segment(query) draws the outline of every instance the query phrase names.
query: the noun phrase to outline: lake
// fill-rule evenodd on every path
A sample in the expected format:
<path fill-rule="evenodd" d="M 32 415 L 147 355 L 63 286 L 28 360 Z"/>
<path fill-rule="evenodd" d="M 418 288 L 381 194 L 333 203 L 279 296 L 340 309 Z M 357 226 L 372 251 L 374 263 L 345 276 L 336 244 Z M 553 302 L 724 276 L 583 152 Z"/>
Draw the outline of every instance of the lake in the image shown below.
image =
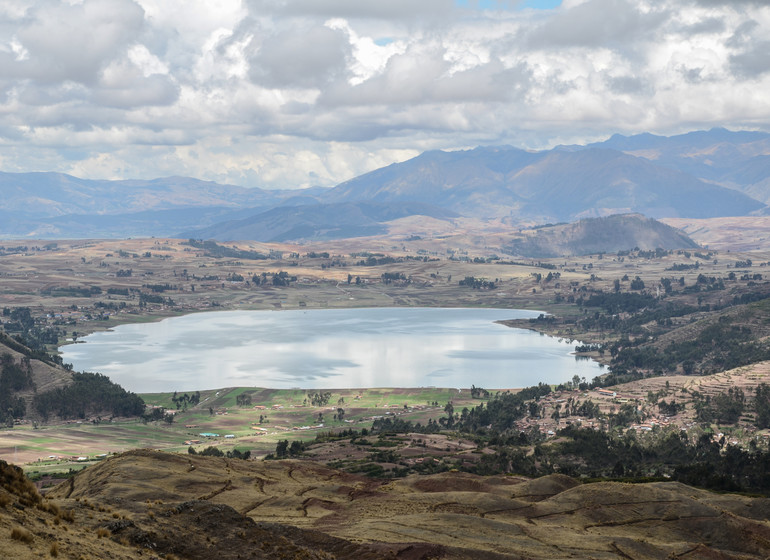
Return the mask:
<path fill-rule="evenodd" d="M 73 364 L 74 371 L 101 372 L 128 390 L 138 393 L 199 390 L 236 386 L 286 388 L 449 387 L 520 388 L 541 382 L 554 384 L 573 379 L 574 374 L 589 380 L 603 372 L 597 363 L 571 355 L 575 343 L 501 325 L 496 320 L 537 317 L 539 312 L 519 310 L 450 308 L 375 308 L 367 309 L 205 312 L 166 319 L 155 323 L 121 325 L 109 331 L 92 334 L 60 349 L 65 362 Z"/>

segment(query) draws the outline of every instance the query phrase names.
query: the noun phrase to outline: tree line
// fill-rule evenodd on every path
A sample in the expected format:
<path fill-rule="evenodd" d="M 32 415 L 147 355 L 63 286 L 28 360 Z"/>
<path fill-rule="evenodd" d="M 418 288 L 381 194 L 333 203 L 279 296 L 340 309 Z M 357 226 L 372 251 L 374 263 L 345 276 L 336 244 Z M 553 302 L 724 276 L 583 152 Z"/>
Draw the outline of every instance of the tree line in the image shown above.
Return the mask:
<path fill-rule="evenodd" d="M 44 420 L 48 420 L 52 415 L 61 418 L 85 418 L 89 416 L 106 414 L 125 417 L 139 416 L 145 411 L 145 402 L 137 395 L 127 391 L 120 386 L 114 383 L 107 377 L 99 373 L 73 372 L 71 385 L 54 389 L 50 391 L 36 395 L 33 399 L 33 407 Z"/>

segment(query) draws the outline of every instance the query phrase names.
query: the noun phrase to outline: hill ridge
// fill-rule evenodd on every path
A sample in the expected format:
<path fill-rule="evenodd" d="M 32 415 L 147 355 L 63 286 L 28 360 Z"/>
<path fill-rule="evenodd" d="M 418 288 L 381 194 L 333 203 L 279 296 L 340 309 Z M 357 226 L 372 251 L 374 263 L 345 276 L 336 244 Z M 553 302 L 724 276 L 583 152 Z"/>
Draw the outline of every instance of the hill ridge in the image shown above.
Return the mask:
<path fill-rule="evenodd" d="M 676 249 L 696 249 L 700 246 L 683 232 L 663 223 L 636 213 L 593 218 L 586 218 L 570 224 L 560 224 L 543 226 L 522 232 L 520 236 L 513 239 L 504 249 L 508 253 L 527 257 L 538 258 L 605 253 L 613 253 L 637 249 L 648 251 L 659 249 L 671 250 Z"/>
<path fill-rule="evenodd" d="M 50 491 L 47 496 L 64 504 L 78 504 L 75 521 L 87 523 L 88 506 L 95 526 L 101 525 L 96 507 L 115 512 L 131 523 L 109 523 L 111 537 L 137 545 L 152 546 L 156 553 L 172 553 L 191 558 L 208 558 L 216 549 L 222 558 L 234 558 L 250 546 L 257 552 L 267 550 L 274 554 L 331 554 L 338 558 L 380 558 L 394 553 L 398 558 L 496 558 L 503 559 L 571 557 L 620 558 L 686 556 L 696 549 L 701 556 L 759 558 L 766 552 L 770 531 L 766 518 L 770 505 L 768 499 L 712 493 L 674 482 L 635 484 L 605 482 L 582 484 L 559 473 L 536 479 L 447 472 L 431 475 L 414 475 L 394 480 L 376 480 L 343 472 L 305 460 L 247 461 L 137 450 L 109 458 Z M 267 530 L 282 547 L 262 543 Z M 241 545 L 233 536 L 241 531 Z"/>

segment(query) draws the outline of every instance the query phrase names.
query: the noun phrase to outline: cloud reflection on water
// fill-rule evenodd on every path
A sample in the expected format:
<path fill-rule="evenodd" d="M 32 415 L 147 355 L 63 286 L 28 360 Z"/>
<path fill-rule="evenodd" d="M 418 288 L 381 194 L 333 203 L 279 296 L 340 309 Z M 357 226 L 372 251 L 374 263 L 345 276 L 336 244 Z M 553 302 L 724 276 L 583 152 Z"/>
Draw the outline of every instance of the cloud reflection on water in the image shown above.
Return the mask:
<path fill-rule="evenodd" d="M 494 309 L 371 308 L 365 309 L 285 311 L 235 311 L 203 313 L 167 319 L 158 323 L 126 325 L 85 337 L 86 343 L 62 347 L 64 361 L 72 363 L 76 370 L 100 371 L 134 392 L 186 391 L 231 386 L 256 386 L 276 388 L 410 387 L 439 385 L 457 387 L 481 386 L 491 388 L 505 388 L 532 385 L 538 382 L 559 383 L 577 375 L 590 379 L 601 372 L 594 362 L 578 362 L 570 354 L 574 345 L 526 330 L 512 329 L 493 322 L 502 319 L 536 317 L 540 312 Z"/>

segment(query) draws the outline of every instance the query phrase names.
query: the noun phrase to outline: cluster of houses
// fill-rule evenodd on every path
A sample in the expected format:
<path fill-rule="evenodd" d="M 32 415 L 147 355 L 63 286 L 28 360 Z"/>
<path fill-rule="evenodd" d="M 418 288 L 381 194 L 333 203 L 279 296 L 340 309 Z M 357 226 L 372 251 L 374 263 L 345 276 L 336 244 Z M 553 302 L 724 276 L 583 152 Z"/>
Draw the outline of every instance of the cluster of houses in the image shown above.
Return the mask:
<path fill-rule="evenodd" d="M 549 437 L 555 436 L 557 430 L 561 429 L 573 424 L 598 430 L 602 428 L 602 422 L 596 418 L 573 417 L 567 414 L 567 407 L 573 398 L 572 405 L 577 406 L 582 402 L 577 400 L 576 395 L 580 395 L 584 401 L 589 399 L 598 404 L 603 411 L 610 410 L 616 406 L 631 403 L 638 403 L 638 399 L 630 395 L 622 395 L 612 390 L 601 388 L 589 392 L 569 391 L 558 391 L 550 393 L 539 400 L 542 410 L 540 417 L 526 417 L 520 420 L 515 424 L 518 429 L 525 432 L 534 428 Z M 665 422 L 656 420 L 646 424 L 640 424 L 637 429 L 642 430 L 652 429 L 656 422 L 663 423 Z M 556 416 L 552 413 L 558 410 L 561 414 Z"/>

